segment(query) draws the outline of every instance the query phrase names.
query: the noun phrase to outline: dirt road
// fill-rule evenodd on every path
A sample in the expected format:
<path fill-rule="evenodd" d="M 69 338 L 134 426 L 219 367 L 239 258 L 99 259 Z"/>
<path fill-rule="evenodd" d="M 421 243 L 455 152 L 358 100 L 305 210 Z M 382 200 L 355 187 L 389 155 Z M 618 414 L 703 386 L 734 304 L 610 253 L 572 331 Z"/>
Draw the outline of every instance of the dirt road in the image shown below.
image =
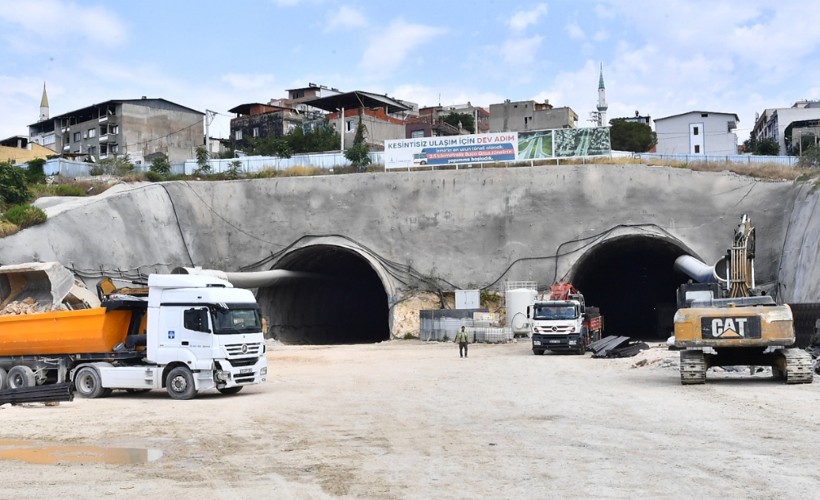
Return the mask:
<path fill-rule="evenodd" d="M 630 359 L 606 360 L 575 356 L 532 356 L 527 343 L 471 346 L 469 359 L 460 359 L 454 344 L 394 341 L 373 345 L 318 347 L 272 345 L 268 383 L 229 397 L 210 391 L 191 401 L 173 401 L 162 391 L 139 394 L 116 393 L 107 399 L 76 400 L 51 407 L 40 404 L 0 407 L 0 498 L 123 497 L 222 499 L 251 498 L 613 498 L 811 498 L 820 494 L 820 452 L 817 441 L 820 383 L 789 387 L 764 376 L 745 373 L 710 373 L 707 386 L 680 386 L 674 354 L 659 347 Z"/>

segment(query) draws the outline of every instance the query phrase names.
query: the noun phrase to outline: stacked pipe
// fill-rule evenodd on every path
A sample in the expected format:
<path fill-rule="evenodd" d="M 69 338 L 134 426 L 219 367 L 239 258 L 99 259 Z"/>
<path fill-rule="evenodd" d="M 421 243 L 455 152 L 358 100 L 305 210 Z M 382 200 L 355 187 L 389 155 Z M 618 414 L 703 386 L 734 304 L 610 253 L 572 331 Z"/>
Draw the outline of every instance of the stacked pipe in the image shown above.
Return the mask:
<path fill-rule="evenodd" d="M 11 389 L 0 391 L 0 405 L 9 403 L 16 404 L 38 402 L 48 402 L 73 401 L 72 383 L 61 383 L 59 384 L 50 384 L 39 386 Z"/>

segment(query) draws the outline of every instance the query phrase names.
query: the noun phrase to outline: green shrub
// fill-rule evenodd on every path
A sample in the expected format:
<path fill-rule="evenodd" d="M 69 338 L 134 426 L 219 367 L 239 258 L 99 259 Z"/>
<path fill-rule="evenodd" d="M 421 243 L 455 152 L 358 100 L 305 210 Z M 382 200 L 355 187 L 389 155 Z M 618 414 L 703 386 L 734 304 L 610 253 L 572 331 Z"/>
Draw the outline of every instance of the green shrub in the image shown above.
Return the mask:
<path fill-rule="evenodd" d="M 79 197 L 86 196 L 86 190 L 84 190 L 82 186 L 69 184 L 54 185 L 54 194 L 57 196 L 74 196 Z"/>
<path fill-rule="evenodd" d="M 46 179 L 44 172 L 44 166 L 47 160 L 40 158 L 27 161 L 26 176 L 28 184 L 44 184 Z"/>
<path fill-rule="evenodd" d="M 16 205 L 9 207 L 4 214 L 4 218 L 21 229 L 46 222 L 47 217 L 44 211 L 39 208 L 29 205 Z"/>
<path fill-rule="evenodd" d="M 152 162 L 150 168 L 150 172 L 158 174 L 162 177 L 168 176 L 170 173 L 172 168 L 167 155 L 160 153 Z M 148 179 L 154 182 L 158 182 L 157 181 L 147 176 Z"/>
<path fill-rule="evenodd" d="M 160 182 L 164 180 L 164 175 L 158 172 L 152 171 L 149 171 L 145 172 L 145 177 L 148 181 L 153 182 Z"/>
<path fill-rule="evenodd" d="M 14 166 L 9 162 L 0 162 L 0 203 L 15 204 L 25 203 L 31 198 L 32 194 L 27 187 L 26 182 L 26 173 L 24 169 Z"/>

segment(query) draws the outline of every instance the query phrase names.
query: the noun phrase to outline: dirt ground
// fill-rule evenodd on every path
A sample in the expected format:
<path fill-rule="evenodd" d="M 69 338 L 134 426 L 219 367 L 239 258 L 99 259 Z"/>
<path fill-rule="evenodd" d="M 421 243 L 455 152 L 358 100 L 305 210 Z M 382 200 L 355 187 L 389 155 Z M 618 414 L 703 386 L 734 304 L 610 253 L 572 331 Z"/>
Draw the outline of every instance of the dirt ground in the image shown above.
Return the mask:
<path fill-rule="evenodd" d="M 820 486 L 817 411 L 820 406 L 820 384 L 785 386 L 764 374 L 710 372 L 706 386 L 680 386 L 675 353 L 658 346 L 633 358 L 611 360 L 561 355 L 532 356 L 527 340 L 507 344 L 471 345 L 468 359 L 460 359 L 454 344 L 396 340 L 373 345 L 287 346 L 270 343 L 268 381 L 231 397 L 208 391 L 189 401 L 173 401 L 162 391 L 134 394 L 116 392 L 107 399 L 65 401 L 58 406 L 35 404 L 0 407 L 0 498 L 121 497 L 223 499 L 250 498 L 689 498 L 817 498 Z"/>

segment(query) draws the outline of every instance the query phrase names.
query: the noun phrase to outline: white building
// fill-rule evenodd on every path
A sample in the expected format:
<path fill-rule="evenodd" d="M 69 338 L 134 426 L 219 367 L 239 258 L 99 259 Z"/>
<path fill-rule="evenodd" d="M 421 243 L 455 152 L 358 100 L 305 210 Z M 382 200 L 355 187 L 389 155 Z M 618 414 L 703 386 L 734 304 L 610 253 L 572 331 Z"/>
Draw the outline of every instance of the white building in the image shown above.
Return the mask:
<path fill-rule="evenodd" d="M 763 113 L 757 116 L 751 136 L 758 141 L 765 139 L 773 139 L 777 141 L 780 148 L 780 155 L 797 154 L 800 148 L 800 137 L 805 133 L 811 133 L 816 137 L 816 124 L 811 123 L 820 120 L 820 101 L 804 101 L 797 101 L 791 108 L 775 108 L 765 109 Z"/>
<path fill-rule="evenodd" d="M 655 119 L 655 129 L 658 139 L 656 151 L 661 154 L 720 155 L 737 155 L 738 138 L 734 132 L 737 128 L 738 115 L 733 113 L 698 111 L 691 111 L 686 113 Z"/>

